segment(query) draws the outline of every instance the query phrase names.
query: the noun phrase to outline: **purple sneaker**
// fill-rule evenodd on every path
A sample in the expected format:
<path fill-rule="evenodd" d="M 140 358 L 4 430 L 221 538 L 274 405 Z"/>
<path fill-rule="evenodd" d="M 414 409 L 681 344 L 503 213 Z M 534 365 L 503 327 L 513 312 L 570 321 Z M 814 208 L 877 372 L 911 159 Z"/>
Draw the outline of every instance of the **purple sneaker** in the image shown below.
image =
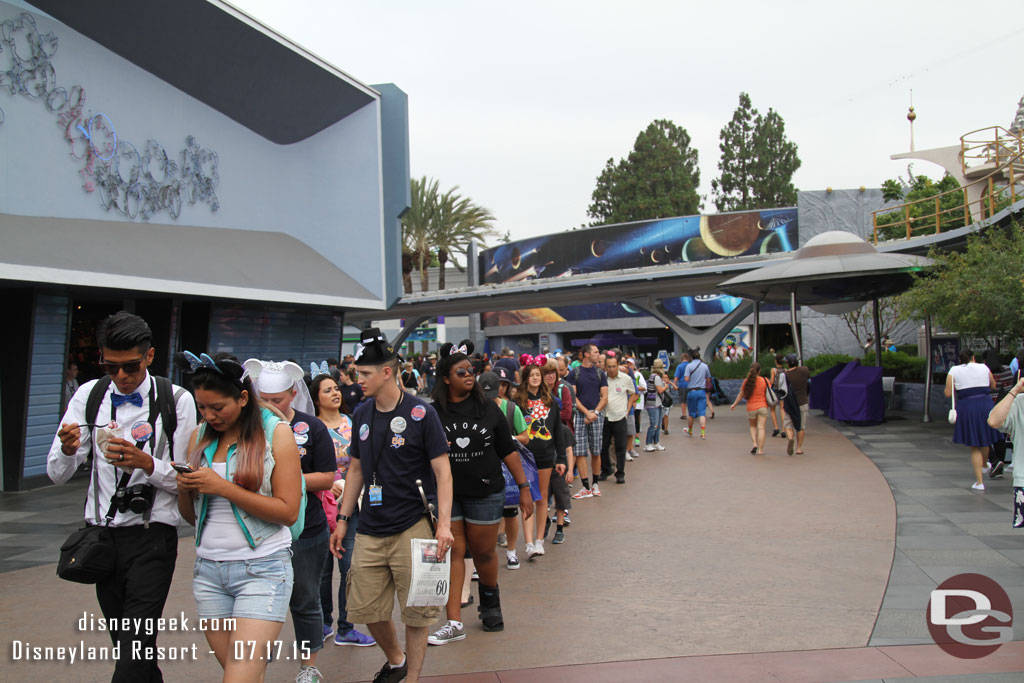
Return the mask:
<path fill-rule="evenodd" d="M 333 629 L 328 623 L 323 626 L 323 640 L 325 641 L 329 638 L 335 633 Z"/>
<path fill-rule="evenodd" d="M 354 628 L 344 634 L 336 634 L 334 638 L 334 644 L 340 646 L 349 646 L 366 647 L 373 646 L 377 643 L 372 636 L 364 634 Z"/>

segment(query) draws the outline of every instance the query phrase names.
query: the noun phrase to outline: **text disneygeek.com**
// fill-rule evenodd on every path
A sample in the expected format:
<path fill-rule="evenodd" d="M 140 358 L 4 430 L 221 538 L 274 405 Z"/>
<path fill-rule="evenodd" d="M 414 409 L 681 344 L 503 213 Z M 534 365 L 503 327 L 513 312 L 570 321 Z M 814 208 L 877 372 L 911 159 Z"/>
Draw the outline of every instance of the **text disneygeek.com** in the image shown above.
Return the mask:
<path fill-rule="evenodd" d="M 138 641 L 131 641 L 125 644 L 131 647 L 131 652 L 122 652 L 122 643 L 103 646 L 89 646 L 83 641 L 73 644 L 57 645 L 41 645 L 20 640 L 12 640 L 11 659 L 15 661 L 59 661 L 66 662 L 119 660 L 123 657 L 140 660 L 177 661 L 197 660 L 200 647 L 194 643 L 187 646 L 171 647 L 157 646 L 147 647 Z M 216 619 L 191 619 L 182 612 L 179 617 L 163 618 L 109 618 L 99 617 L 84 611 L 77 623 L 77 631 L 84 632 L 128 633 L 151 636 L 162 632 L 179 631 L 222 631 L 227 632 L 235 630 L 236 624 L 234 618 Z"/>

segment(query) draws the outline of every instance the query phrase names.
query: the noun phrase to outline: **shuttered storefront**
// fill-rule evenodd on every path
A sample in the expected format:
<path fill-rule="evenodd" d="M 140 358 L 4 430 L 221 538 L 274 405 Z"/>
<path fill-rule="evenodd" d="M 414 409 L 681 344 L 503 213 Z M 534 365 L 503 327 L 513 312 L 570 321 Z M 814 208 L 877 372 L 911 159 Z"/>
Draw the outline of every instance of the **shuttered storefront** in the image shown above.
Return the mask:
<path fill-rule="evenodd" d="M 210 334 L 210 353 L 224 351 L 232 353 L 242 361 L 253 357 L 265 360 L 297 360 L 304 370 L 308 370 L 310 362 L 320 363 L 330 357 L 340 358 L 343 321 L 343 314 L 339 311 L 327 311 L 289 307 L 266 307 L 214 304 L 211 311 Z"/>
<path fill-rule="evenodd" d="M 64 362 L 69 320 L 70 299 L 66 296 L 37 294 L 34 303 L 32 323 L 32 342 L 29 373 L 29 384 L 24 453 L 23 478 L 45 475 L 47 455 L 62 414 L 62 398 Z"/>

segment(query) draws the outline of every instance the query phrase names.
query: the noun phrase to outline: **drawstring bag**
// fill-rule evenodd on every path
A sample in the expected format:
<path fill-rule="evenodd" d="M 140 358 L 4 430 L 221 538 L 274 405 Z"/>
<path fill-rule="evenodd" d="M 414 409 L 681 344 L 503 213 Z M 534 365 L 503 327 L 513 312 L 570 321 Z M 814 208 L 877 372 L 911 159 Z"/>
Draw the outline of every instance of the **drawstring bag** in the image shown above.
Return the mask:
<path fill-rule="evenodd" d="M 513 440 L 520 457 L 523 469 L 530 486 L 533 501 L 538 501 L 543 499 L 540 492 L 538 472 L 533 454 L 517 440 Z M 514 507 L 519 505 L 520 499 L 520 491 L 510 471 L 503 461 L 502 468 L 505 481 L 505 507 Z"/>

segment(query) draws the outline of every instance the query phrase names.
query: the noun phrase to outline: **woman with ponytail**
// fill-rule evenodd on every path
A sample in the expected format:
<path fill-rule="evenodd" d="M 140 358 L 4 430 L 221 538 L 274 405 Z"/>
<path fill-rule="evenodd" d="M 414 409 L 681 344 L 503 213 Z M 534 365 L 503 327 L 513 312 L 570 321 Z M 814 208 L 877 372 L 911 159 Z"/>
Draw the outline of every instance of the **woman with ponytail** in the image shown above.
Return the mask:
<path fill-rule="evenodd" d="M 493 400 L 488 400 L 476 380 L 470 357 L 473 351 L 473 343 L 465 339 L 456 347 L 449 343 L 442 345 L 432 399 L 449 441 L 449 456 L 453 480 L 453 499 L 451 509 L 451 528 L 454 539 L 450 583 L 454 587 L 463 586 L 465 566 L 463 559 L 467 546 L 479 574 L 479 614 L 485 631 L 502 631 L 504 626 L 498 587 L 498 562 L 496 551 L 498 525 L 503 516 L 505 482 L 501 467 L 503 461 L 520 487 L 520 506 L 524 519 L 533 513 L 533 501 L 519 455 L 512 443 L 512 434 L 506 418 Z M 447 622 L 427 639 L 429 644 L 438 645 L 465 639 L 466 631 L 461 620 L 461 596 L 458 590 L 451 590 L 446 608 Z"/>
<path fill-rule="evenodd" d="M 745 399 L 747 403 L 747 413 L 752 444 L 751 454 L 763 455 L 763 450 L 766 437 L 766 424 L 769 412 L 766 394 L 769 384 L 767 379 L 760 376 L 761 365 L 753 361 L 736 399 L 731 406 L 730 410 L 734 410 L 741 399 Z"/>
<path fill-rule="evenodd" d="M 191 437 L 187 472 L 183 466 L 177 478 L 180 515 L 196 526 L 196 556 L 193 591 L 200 620 L 215 626 L 204 633 L 224 672 L 224 680 L 263 681 L 270 644 L 277 639 L 288 611 L 293 579 L 290 549 L 292 539 L 289 527 L 299 517 L 302 492 L 299 454 L 289 425 L 258 400 L 249 377 L 243 378 L 243 367 L 225 355 L 214 359 L 203 353 L 199 358 L 187 352 L 181 356 L 191 370 L 196 403 L 204 421 Z M 255 653 L 237 659 L 231 645 L 235 642 L 256 643 Z M 234 630 L 216 630 L 216 620 L 234 619 Z"/>

